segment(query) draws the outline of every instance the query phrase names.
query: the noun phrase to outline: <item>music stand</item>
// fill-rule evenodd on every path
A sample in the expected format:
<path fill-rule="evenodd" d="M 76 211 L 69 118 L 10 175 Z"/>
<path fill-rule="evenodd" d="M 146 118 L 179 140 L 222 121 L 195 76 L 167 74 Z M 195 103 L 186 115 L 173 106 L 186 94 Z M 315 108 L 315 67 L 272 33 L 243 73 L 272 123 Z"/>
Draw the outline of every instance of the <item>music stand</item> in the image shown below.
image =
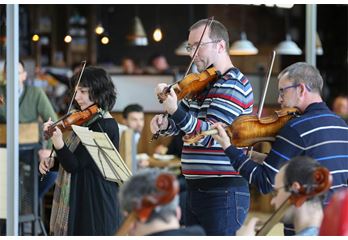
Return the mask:
<path fill-rule="evenodd" d="M 104 178 L 109 181 L 117 182 L 119 185 L 123 183 L 132 175 L 126 164 L 111 141 L 106 133 L 100 132 L 94 132 L 90 130 L 86 127 L 82 127 L 74 125 L 72 125 L 72 128 L 88 151 Z"/>

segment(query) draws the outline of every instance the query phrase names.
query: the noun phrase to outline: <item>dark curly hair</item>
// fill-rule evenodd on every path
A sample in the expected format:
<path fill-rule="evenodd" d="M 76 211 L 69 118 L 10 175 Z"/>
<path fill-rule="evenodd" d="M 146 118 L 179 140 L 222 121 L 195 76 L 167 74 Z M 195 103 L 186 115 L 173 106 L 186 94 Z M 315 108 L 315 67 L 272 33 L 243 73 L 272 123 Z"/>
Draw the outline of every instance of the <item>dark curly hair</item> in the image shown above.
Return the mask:
<path fill-rule="evenodd" d="M 104 69 L 92 66 L 88 66 L 90 67 L 86 67 L 82 75 L 79 86 L 89 88 L 89 94 L 90 100 L 98 104 L 99 107 L 107 111 L 111 110 L 116 102 L 116 90 L 110 76 Z M 80 73 L 74 75 L 72 79 L 73 86 L 75 86 L 77 82 Z"/>

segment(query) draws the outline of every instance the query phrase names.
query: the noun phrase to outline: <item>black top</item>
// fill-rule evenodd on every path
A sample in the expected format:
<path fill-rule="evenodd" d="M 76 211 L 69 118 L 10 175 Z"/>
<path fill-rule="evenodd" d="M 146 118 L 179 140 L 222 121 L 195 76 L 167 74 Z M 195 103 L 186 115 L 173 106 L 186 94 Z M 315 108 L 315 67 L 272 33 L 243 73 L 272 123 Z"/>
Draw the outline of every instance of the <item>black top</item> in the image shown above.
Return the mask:
<path fill-rule="evenodd" d="M 194 226 L 190 226 L 185 228 L 176 229 L 168 230 L 160 232 L 153 233 L 148 235 L 149 236 L 204 236 L 206 235 L 204 230 L 201 226 L 195 225 Z"/>
<path fill-rule="evenodd" d="M 120 215 L 117 195 L 118 193 L 118 185 L 114 182 L 108 181 L 104 179 L 97 166 L 85 147 L 80 142 L 73 154 L 66 145 L 61 149 L 57 151 L 57 158 L 59 162 L 65 170 L 71 173 L 71 180 L 70 199 L 69 206 L 70 208 L 68 224 L 68 235 L 113 235 L 117 230 L 120 224 Z M 117 122 L 112 118 L 99 119 L 90 125 L 88 129 L 98 132 L 102 132 L 100 126 L 108 136 L 118 150 L 119 144 L 119 132 Z"/>

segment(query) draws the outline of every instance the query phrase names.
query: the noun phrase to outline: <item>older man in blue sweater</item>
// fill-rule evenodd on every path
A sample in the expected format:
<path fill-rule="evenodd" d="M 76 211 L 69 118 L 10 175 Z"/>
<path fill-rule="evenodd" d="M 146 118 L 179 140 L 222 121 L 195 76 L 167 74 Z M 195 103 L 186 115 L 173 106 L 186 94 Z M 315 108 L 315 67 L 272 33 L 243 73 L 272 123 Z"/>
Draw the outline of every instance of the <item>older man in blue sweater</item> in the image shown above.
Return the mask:
<path fill-rule="evenodd" d="M 231 159 L 232 166 L 239 171 L 241 175 L 257 186 L 261 192 L 266 193 L 272 191 L 273 187 L 275 174 L 278 172 L 281 165 L 293 157 L 302 155 L 309 156 L 315 159 L 322 165 L 329 169 L 333 177 L 333 184 L 324 202 L 325 206 L 329 199 L 334 192 L 347 187 L 348 173 L 348 126 L 342 118 L 332 112 L 323 101 L 321 97 L 321 92 L 323 84 L 323 80 L 318 70 L 313 66 L 303 62 L 299 62 L 289 66 L 280 73 L 278 77 L 279 81 L 278 85 L 279 95 L 278 101 L 282 108 L 287 107 L 297 107 L 301 112 L 300 116 L 289 121 L 279 132 L 269 154 L 265 156 L 261 164 L 253 161 L 253 155 L 251 158 L 243 154 L 242 150 L 238 149 L 232 145 L 230 140 L 220 123 L 215 125 L 219 132 L 214 138 L 219 142 L 225 151 L 226 155 Z"/>

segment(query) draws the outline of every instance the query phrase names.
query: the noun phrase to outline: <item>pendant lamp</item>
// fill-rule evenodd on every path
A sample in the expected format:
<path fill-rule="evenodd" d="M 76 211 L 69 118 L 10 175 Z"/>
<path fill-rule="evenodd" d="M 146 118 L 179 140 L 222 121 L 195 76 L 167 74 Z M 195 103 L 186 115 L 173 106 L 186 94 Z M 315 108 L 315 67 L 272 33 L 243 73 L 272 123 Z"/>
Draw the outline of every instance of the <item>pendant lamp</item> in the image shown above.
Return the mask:
<path fill-rule="evenodd" d="M 318 33 L 316 33 L 316 54 L 319 55 L 323 55 L 323 50 L 321 41 L 319 37 Z"/>
<path fill-rule="evenodd" d="M 302 51 L 294 41 L 293 42 L 289 33 L 287 33 L 286 36 L 286 40 L 285 40 L 278 44 L 278 45 L 275 50 L 278 54 L 285 55 L 301 55 L 302 53 Z"/>
<path fill-rule="evenodd" d="M 234 42 L 231 46 L 229 50 L 229 54 L 232 55 L 254 55 L 258 53 L 258 49 L 255 47 L 251 41 L 247 40 L 247 37 L 245 32 L 241 32 L 241 39 L 237 41 Z"/>
<path fill-rule="evenodd" d="M 290 33 L 289 34 L 290 25 L 289 20 L 290 22 L 290 10 L 284 12 L 285 23 L 286 35 L 286 39 L 278 44 L 275 50 L 278 54 L 283 55 L 301 55 L 302 53 L 302 51 L 294 41 L 292 41 Z"/>
<path fill-rule="evenodd" d="M 229 50 L 229 54 L 232 55 L 254 55 L 258 53 L 258 49 L 255 47 L 251 41 L 247 40 L 247 36 L 245 32 L 245 23 L 246 9 L 243 5 L 241 8 L 240 19 L 240 25 L 241 29 L 240 40 L 233 42 Z"/>
<path fill-rule="evenodd" d="M 136 46 L 147 46 L 148 44 L 148 40 L 143 26 L 139 17 L 137 16 L 133 19 L 132 29 L 129 35 L 127 35 L 127 39 L 130 44 Z"/>

